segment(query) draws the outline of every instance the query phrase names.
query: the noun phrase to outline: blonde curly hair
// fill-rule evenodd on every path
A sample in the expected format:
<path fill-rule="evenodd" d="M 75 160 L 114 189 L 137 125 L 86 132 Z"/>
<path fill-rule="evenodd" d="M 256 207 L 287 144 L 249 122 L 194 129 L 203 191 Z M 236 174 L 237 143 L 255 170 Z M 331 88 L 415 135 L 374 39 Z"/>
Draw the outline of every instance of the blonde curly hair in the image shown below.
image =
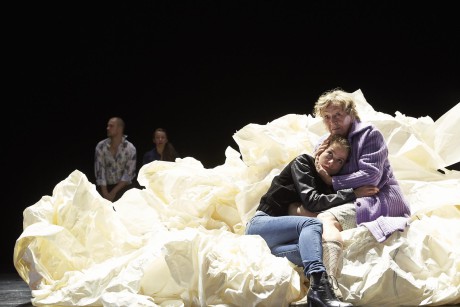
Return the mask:
<path fill-rule="evenodd" d="M 361 121 L 357 111 L 356 106 L 351 93 L 346 92 L 339 88 L 336 88 L 331 90 L 324 92 L 318 99 L 314 106 L 313 113 L 315 117 L 323 117 L 323 113 L 326 108 L 331 105 L 338 106 L 348 114 L 359 121 Z"/>

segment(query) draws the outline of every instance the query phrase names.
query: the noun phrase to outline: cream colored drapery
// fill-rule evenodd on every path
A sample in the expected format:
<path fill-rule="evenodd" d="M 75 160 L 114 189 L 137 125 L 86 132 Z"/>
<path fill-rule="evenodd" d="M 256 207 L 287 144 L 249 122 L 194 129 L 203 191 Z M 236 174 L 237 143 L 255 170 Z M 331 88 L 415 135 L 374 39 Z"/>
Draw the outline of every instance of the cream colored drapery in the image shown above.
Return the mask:
<path fill-rule="evenodd" d="M 52 196 L 45 196 L 24 211 L 23 232 L 17 240 L 14 251 L 14 264 L 21 277 L 31 286 L 34 305 L 75 306 L 286 306 L 298 297 L 303 289 L 301 271 L 284 258 L 273 257 L 261 237 L 243 235 L 246 222 L 254 213 L 262 194 L 266 192 L 272 179 L 288 162 L 301 153 L 309 153 L 325 130 L 320 120 L 307 115 L 289 114 L 264 125 L 248 124 L 233 135 L 239 150 L 229 147 L 225 151 L 226 163 L 211 169 L 205 169 L 199 160 L 189 157 L 173 162 L 155 161 L 140 168 L 138 180 L 146 189 L 132 189 L 114 204 L 102 199 L 83 173 L 76 170 L 54 188 Z M 460 161 L 460 102 L 434 122 L 430 117 L 415 118 L 396 112 L 394 116 L 375 111 L 365 99 L 361 90 L 354 92 L 361 119 L 373 123 L 383 132 L 389 148 L 392 167 L 412 208 L 412 222 L 406 231 L 394 233 L 385 243 L 377 243 L 364 226 L 345 231 L 345 257 L 339 282 L 346 300 L 357 305 L 378 306 L 459 304 L 460 297 L 460 172 L 448 170 L 444 167 Z"/>

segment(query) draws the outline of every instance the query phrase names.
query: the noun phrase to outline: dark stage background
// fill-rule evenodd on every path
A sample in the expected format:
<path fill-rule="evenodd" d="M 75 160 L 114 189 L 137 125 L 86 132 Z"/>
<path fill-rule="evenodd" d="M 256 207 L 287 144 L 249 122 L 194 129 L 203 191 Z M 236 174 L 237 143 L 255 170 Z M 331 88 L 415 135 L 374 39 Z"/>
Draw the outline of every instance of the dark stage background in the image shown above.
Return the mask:
<path fill-rule="evenodd" d="M 224 163 L 227 145 L 238 149 L 231 135 L 249 123 L 264 124 L 289 113 L 310 114 L 314 103 L 322 92 L 337 87 L 350 91 L 361 89 L 367 100 L 376 110 L 394 115 L 396 111 L 412 117 L 429 116 L 436 120 L 460 101 L 459 55 L 456 45 L 460 39 L 457 12 L 451 2 L 428 2 L 376 1 L 358 2 L 310 1 L 301 5 L 286 1 L 146 1 L 139 4 L 66 2 L 25 4 L 10 11 L 12 22 L 8 25 L 7 61 L 14 66 L 6 84 L 13 93 L 4 105 L 3 117 L 6 121 L 5 166 L 4 173 L 3 234 L 1 258 L 2 272 L 15 272 L 12 259 L 14 245 L 22 230 L 22 211 L 45 195 L 51 195 L 54 186 L 76 169 L 81 170 L 94 183 L 93 156 L 96 143 L 106 137 L 106 123 L 111 116 L 121 116 L 126 122 L 126 133 L 138 149 L 138 161 L 151 146 L 151 135 L 154 128 L 163 127 L 168 130 L 170 139 L 183 157 L 190 156 L 200 160 L 206 168 L 211 168 Z"/>

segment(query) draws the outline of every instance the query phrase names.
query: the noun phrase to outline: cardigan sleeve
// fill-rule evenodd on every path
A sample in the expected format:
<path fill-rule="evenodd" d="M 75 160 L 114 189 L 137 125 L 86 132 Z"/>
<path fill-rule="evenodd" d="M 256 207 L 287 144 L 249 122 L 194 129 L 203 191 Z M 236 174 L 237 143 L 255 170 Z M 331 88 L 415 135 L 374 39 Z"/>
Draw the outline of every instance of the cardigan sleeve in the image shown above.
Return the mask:
<path fill-rule="evenodd" d="M 336 175 L 332 177 L 332 181 L 334 190 L 339 190 L 347 188 L 352 188 L 354 189 L 364 185 L 373 185 L 380 188 L 387 182 L 382 176 L 387 173 L 383 170 L 389 166 L 388 159 L 388 149 L 383 136 L 380 131 L 372 127 L 368 127 L 370 128 L 356 134 L 351 138 L 352 150 L 351 156 L 348 163 L 352 163 L 352 166 L 348 168 L 345 166 L 343 170 L 348 171 L 348 173 Z"/>

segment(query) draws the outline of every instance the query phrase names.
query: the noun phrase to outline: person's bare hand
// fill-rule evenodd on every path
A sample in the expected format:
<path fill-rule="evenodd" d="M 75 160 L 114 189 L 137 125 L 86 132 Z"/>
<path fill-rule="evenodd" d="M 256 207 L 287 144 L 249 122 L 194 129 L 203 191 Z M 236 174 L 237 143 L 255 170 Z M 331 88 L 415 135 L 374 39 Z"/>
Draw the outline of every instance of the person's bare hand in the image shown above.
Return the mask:
<path fill-rule="evenodd" d="M 330 139 L 332 135 L 329 135 L 321 144 L 314 153 L 313 155 L 314 157 L 318 157 L 320 154 L 324 152 L 329 145 Z"/>
<path fill-rule="evenodd" d="M 108 191 L 106 190 L 104 191 L 103 189 L 102 193 L 102 197 L 106 199 L 109 199 L 110 195 Z"/>
<path fill-rule="evenodd" d="M 369 185 L 365 185 L 367 186 L 362 186 L 353 190 L 357 198 L 361 197 L 372 196 L 378 193 L 379 192 L 379 188 L 375 186 Z"/>
<path fill-rule="evenodd" d="M 332 185 L 332 178 L 327 172 L 321 165 L 319 162 L 319 156 L 316 156 L 315 159 L 315 167 L 320 177 L 326 184 L 331 185 Z"/>
<path fill-rule="evenodd" d="M 116 196 L 116 191 L 115 193 L 114 189 L 112 189 L 105 198 L 110 201 L 113 202 L 113 200 L 114 200 Z"/>

